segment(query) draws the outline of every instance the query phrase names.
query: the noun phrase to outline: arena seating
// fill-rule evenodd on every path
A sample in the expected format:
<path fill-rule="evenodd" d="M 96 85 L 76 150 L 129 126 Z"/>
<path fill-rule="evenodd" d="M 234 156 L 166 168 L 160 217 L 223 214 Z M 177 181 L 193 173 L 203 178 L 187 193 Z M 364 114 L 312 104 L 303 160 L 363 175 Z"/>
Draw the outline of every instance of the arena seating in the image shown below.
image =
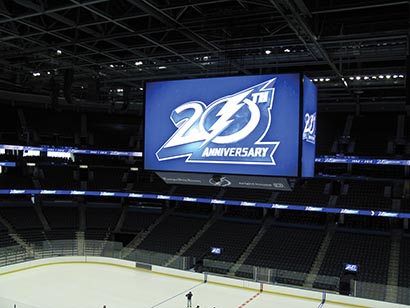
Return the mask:
<path fill-rule="evenodd" d="M 359 280 L 364 281 L 383 284 L 387 283 L 387 279 L 390 251 L 390 236 L 386 233 L 372 234 L 353 232 L 349 230 L 337 230 L 333 236 L 322 264 L 320 268 L 319 274 L 339 277 L 345 263 L 358 264 L 360 268 Z M 314 284 L 320 288 L 324 288 L 324 285 Z"/>
<path fill-rule="evenodd" d="M 138 249 L 161 252 L 171 254 L 176 254 L 185 243 L 200 230 L 207 220 L 203 218 L 199 218 L 190 216 L 184 216 L 170 215 L 155 228 L 144 240 L 138 247 Z"/>
<path fill-rule="evenodd" d="M 388 166 L 380 165 L 357 165 L 352 165 L 352 175 L 364 177 L 375 178 L 379 178 L 398 179 L 404 177 L 404 170 L 403 166 L 396 166 L 386 165 Z"/>
<path fill-rule="evenodd" d="M 45 175 L 40 178 L 40 184 L 42 188 L 51 189 L 79 189 L 80 185 L 79 181 L 75 181 L 74 178 L 73 168 L 71 168 L 68 166 L 55 166 L 42 166 L 41 169 Z"/>
<path fill-rule="evenodd" d="M 299 225 L 319 225 L 324 226 L 324 225 L 326 221 L 326 214 L 324 213 L 304 212 L 298 211 L 294 211 L 280 210 L 279 213 L 277 220 L 278 221 L 286 223 L 291 223 Z"/>
<path fill-rule="evenodd" d="M 34 131 L 39 139 L 38 141 L 33 136 L 30 140 L 39 145 L 43 144 L 61 146 L 73 146 L 75 143 L 74 135 L 79 133 L 81 128 L 80 124 L 81 114 L 73 111 L 64 110 L 64 112 L 60 111 L 50 110 L 45 111 L 41 109 L 33 108 L 28 109 L 24 109 L 24 115 L 29 129 Z M 47 121 L 43 121 L 46 116 Z"/>
<path fill-rule="evenodd" d="M 404 236 L 401 242 L 400 256 L 399 271 L 399 286 L 410 288 L 410 265 L 408 261 L 410 260 L 410 238 L 407 234 L 406 236 Z"/>
<path fill-rule="evenodd" d="M 6 106 L 2 105 L 2 111 L 0 114 L 0 143 L 13 144 L 18 144 L 21 137 L 23 137 L 19 118 L 18 119 L 17 109 L 10 106 Z"/>
<path fill-rule="evenodd" d="M 42 242 L 46 240 L 46 236 L 45 232 L 41 229 L 29 229 L 27 230 L 19 230 L 18 233 L 21 238 L 27 242 L 30 243 Z"/>
<path fill-rule="evenodd" d="M 173 194 L 179 196 L 187 196 L 197 198 L 215 198 L 218 194 L 220 192 L 220 188 L 218 187 L 197 186 L 193 185 L 176 185 L 175 189 Z M 186 193 L 189 192 L 189 194 Z"/>
<path fill-rule="evenodd" d="M 355 117 L 353 122 L 351 134 L 352 138 L 355 142 L 354 155 L 365 156 L 372 156 L 387 157 L 387 147 L 388 141 L 393 140 L 396 133 L 397 123 L 397 114 L 391 113 L 384 113 L 378 114 L 366 114 L 363 116 Z"/>
<path fill-rule="evenodd" d="M 250 190 L 235 188 L 227 188 L 223 195 L 223 198 L 229 200 L 252 200 L 258 202 L 268 202 L 272 194 L 272 191 L 268 190 L 258 189 L 248 189 Z"/>
<path fill-rule="evenodd" d="M 410 198 L 403 198 L 401 201 L 401 203 L 400 210 L 404 212 L 410 212 Z"/>
<path fill-rule="evenodd" d="M 261 221 L 263 218 L 263 210 L 262 208 L 254 207 L 241 207 L 229 206 L 228 208 L 227 206 L 223 216 L 225 217 L 229 217 L 239 219 L 244 219 L 257 220 Z"/>
<path fill-rule="evenodd" d="M 408 303 L 410 299 L 410 294 L 409 290 L 410 286 L 410 266 L 409 262 L 410 258 L 410 237 L 407 235 L 402 238 L 401 242 L 400 253 L 399 271 L 398 284 L 399 288 L 398 291 L 398 297 L 399 303 Z"/>
<path fill-rule="evenodd" d="M 133 183 L 133 190 L 140 192 L 150 193 L 154 193 L 167 194 L 171 188 L 167 185 L 160 179 L 156 175 L 147 173 L 148 172 L 141 172 L 140 176 L 137 181 Z"/>
<path fill-rule="evenodd" d="M 161 214 L 159 210 L 143 210 L 136 207 L 129 207 L 127 210 L 127 214 L 122 226 L 121 231 L 127 233 L 134 233 L 136 234 L 141 231 L 149 227 Z"/>
<path fill-rule="evenodd" d="M 325 186 L 328 181 L 325 179 L 310 179 L 301 183 L 297 183 L 294 188 L 293 192 L 280 192 L 276 199 L 274 201 L 275 203 L 290 204 L 311 205 L 314 206 L 327 206 L 329 199 L 329 194 L 324 194 Z"/>
<path fill-rule="evenodd" d="M 325 233 L 324 230 L 317 229 L 299 228 L 284 227 L 279 225 L 272 225 L 265 233 L 244 263 L 245 264 L 304 273 L 308 273 L 313 263 L 315 257 L 319 249 Z"/>
<path fill-rule="evenodd" d="M 391 198 L 389 198 L 384 196 L 385 188 L 390 183 L 383 182 L 379 182 L 353 181 L 354 180 L 344 183 L 348 185 L 348 190 L 346 194 L 340 194 L 337 199 L 337 206 L 339 207 L 373 209 L 391 210 L 391 206 L 392 202 Z"/>
<path fill-rule="evenodd" d="M 175 207 L 175 212 L 179 212 L 183 213 L 194 214 L 209 217 L 212 213 L 212 206 L 213 205 L 204 203 L 186 202 L 178 202 L 176 209 Z"/>
<path fill-rule="evenodd" d="M 0 188 L 34 188 L 34 187 L 31 175 L 28 171 L 24 171 L 20 168 L 16 167 L 18 168 L 9 168 L 8 167 L 7 172 L 0 174 Z"/>
<path fill-rule="evenodd" d="M 44 231 L 45 236 L 47 240 L 52 241 L 68 240 L 72 240 L 76 238 L 76 230 L 70 229 L 60 229 L 56 230 L 57 229 L 49 231 Z"/>
<path fill-rule="evenodd" d="M 385 232 L 390 231 L 392 227 L 391 228 L 390 222 L 388 219 L 381 217 L 373 217 L 372 219 L 368 219 L 368 217 L 355 215 L 345 215 L 344 220 L 343 227 L 348 228 L 357 229 L 385 231 Z"/>
<path fill-rule="evenodd" d="M 93 172 L 93 180 L 89 181 L 88 184 L 89 190 L 96 190 L 100 189 L 103 190 L 107 189 L 112 190 L 120 190 L 124 189 L 125 185 L 123 181 L 125 170 L 120 168 L 98 168 L 94 167 L 90 170 Z"/>
<path fill-rule="evenodd" d="M 93 229 L 104 230 L 114 230 L 120 214 L 121 212 L 121 208 L 118 204 L 102 203 L 96 203 L 88 203 L 86 210 L 86 214 L 87 228 L 88 231 Z"/>
<path fill-rule="evenodd" d="M 60 229 L 64 229 L 77 230 L 79 225 L 79 214 L 78 207 L 73 205 L 69 206 L 65 205 L 54 204 L 54 206 L 52 202 L 46 202 L 46 204 L 43 203 L 43 208 L 42 206 L 43 213 L 49 225 L 52 230 Z"/>
<path fill-rule="evenodd" d="M 335 113 L 325 112 L 323 113 L 319 113 L 317 119 L 317 130 L 321 134 L 317 133 L 316 147 L 316 151 L 317 155 L 323 155 L 336 154 L 336 152 L 332 152 L 332 147 L 334 142 L 337 141 L 340 136 L 342 136 L 345 125 L 346 119 L 348 114 L 341 112 Z"/>
<path fill-rule="evenodd" d="M 246 248 L 260 228 L 260 224 L 254 224 L 231 221 L 224 219 L 219 219 L 184 253 L 185 256 L 189 256 L 201 259 L 204 257 L 227 262 L 235 262 Z M 210 255 L 210 247 L 219 247 L 223 248 L 223 254 L 219 255 Z"/>
<path fill-rule="evenodd" d="M 0 248 L 18 245 L 18 243 L 14 241 L 12 237 L 10 237 L 10 236 L 7 229 L 4 225 L 0 223 Z"/>
<path fill-rule="evenodd" d="M 24 230 L 31 230 L 42 229 L 43 227 L 35 211 L 33 206 L 31 204 L 23 205 L 18 205 L 14 204 L 10 206 L 4 206 L 0 207 L 0 215 L 10 223 L 17 231 Z"/>
<path fill-rule="evenodd" d="M 113 149 L 113 145 L 115 145 L 115 149 L 131 150 L 129 145 L 131 136 L 137 135 L 140 128 L 140 119 L 137 117 L 129 117 L 117 114 L 97 113 L 88 113 L 87 116 L 89 131 L 93 133 L 94 139 L 93 147 L 103 149 Z"/>

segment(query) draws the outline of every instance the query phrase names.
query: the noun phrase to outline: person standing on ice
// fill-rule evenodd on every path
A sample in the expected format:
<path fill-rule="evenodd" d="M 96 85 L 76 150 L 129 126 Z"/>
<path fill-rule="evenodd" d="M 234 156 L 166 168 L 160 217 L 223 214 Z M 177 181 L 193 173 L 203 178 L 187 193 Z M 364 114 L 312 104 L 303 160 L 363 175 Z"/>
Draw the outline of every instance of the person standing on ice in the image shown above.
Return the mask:
<path fill-rule="evenodd" d="M 187 298 L 187 308 L 191 308 L 192 306 L 192 297 L 193 295 L 191 291 L 190 291 L 185 295 Z"/>

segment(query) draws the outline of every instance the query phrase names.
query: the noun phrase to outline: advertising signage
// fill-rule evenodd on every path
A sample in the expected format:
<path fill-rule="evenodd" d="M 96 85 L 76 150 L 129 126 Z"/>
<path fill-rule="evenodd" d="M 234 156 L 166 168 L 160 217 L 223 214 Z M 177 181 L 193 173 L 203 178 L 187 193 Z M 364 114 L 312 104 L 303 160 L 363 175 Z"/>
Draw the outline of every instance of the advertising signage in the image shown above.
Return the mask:
<path fill-rule="evenodd" d="M 303 149 L 302 135 L 308 138 L 306 142 L 314 146 L 315 128 L 316 102 L 309 102 L 309 107 L 304 108 L 304 100 L 316 99 L 314 83 L 309 84 L 307 91 L 311 94 L 303 95 L 305 83 L 300 74 L 286 74 L 282 75 L 265 75 L 150 82 L 146 83 L 144 154 L 144 163 L 146 170 L 165 171 L 255 175 L 293 177 L 302 175 L 313 176 L 314 152 L 309 148 Z M 308 165 L 305 170 L 301 165 L 302 161 Z M 309 114 L 309 119 L 305 120 L 305 113 Z"/>

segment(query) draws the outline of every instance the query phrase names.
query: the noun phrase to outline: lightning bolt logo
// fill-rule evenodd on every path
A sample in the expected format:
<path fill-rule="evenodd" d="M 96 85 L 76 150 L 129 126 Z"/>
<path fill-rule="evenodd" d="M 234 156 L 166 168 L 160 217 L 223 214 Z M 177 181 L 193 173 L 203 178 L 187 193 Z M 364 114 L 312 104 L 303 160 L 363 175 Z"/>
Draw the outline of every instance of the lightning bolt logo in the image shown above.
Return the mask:
<path fill-rule="evenodd" d="M 253 90 L 249 90 L 232 97 L 224 98 L 218 101 L 211 105 L 215 106 L 225 102 L 226 101 L 225 105 L 222 107 L 216 115 L 216 116 L 220 117 L 218 119 L 209 129 L 210 134 L 208 136 L 202 144 L 201 147 L 203 147 L 211 141 L 217 136 L 221 134 L 225 129 L 229 127 L 229 125 L 235 120 L 231 118 L 246 104 L 243 101 L 248 95 Z M 203 118 L 205 119 L 206 114 Z M 208 110 L 212 110 L 211 108 Z"/>

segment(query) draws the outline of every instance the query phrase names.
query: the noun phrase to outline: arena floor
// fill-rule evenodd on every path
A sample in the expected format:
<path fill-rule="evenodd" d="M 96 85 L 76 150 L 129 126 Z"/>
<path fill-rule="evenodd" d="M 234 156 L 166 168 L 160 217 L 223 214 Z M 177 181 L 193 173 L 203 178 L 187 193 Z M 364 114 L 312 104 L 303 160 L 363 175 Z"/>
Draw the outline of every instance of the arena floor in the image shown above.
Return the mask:
<path fill-rule="evenodd" d="M 9 308 L 102 308 L 105 304 L 106 308 L 186 308 L 185 294 L 190 290 L 193 294 L 192 307 L 200 306 L 200 308 L 271 308 L 275 307 L 292 308 L 317 308 L 320 303 L 316 301 L 258 292 L 214 284 L 201 282 L 121 267 L 97 264 L 61 264 L 39 267 L 10 273 L 0 276 L 0 307 Z M 324 308 L 349 307 L 344 305 L 338 305 L 325 303 Z"/>

